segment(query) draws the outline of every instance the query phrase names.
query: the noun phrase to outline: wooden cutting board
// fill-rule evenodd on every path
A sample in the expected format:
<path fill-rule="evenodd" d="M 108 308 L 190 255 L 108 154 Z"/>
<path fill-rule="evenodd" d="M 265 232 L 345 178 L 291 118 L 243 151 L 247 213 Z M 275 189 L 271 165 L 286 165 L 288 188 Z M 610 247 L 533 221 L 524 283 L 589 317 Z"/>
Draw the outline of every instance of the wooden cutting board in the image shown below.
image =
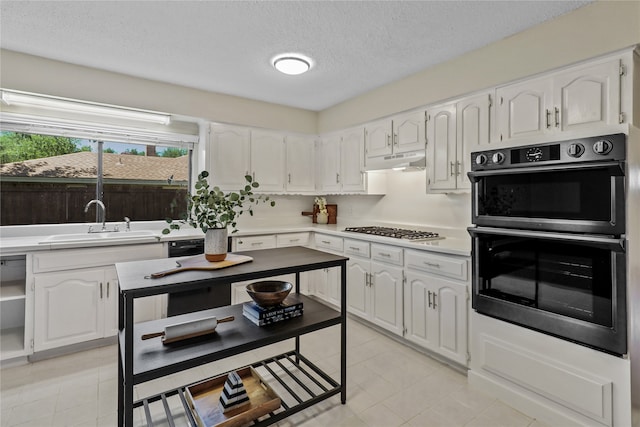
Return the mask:
<path fill-rule="evenodd" d="M 218 262 L 211 262 L 207 261 L 204 254 L 199 255 L 177 261 L 178 267 L 169 270 L 153 273 L 148 277 L 153 278 L 157 278 L 164 277 L 168 275 L 184 271 L 193 271 L 216 270 L 252 261 L 252 257 L 230 253 L 228 253 L 225 260 Z"/>

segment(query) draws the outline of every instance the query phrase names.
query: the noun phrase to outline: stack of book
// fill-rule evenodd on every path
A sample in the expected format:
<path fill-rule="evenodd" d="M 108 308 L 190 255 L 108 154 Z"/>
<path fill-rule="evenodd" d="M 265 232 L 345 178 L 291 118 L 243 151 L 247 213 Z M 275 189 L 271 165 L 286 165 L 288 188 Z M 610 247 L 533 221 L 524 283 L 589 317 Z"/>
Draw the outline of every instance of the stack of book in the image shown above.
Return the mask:
<path fill-rule="evenodd" d="M 303 303 L 293 296 L 290 296 L 280 304 L 272 307 L 262 307 L 251 301 L 243 304 L 243 315 L 255 324 L 259 326 L 263 326 L 297 317 L 303 314 Z"/>

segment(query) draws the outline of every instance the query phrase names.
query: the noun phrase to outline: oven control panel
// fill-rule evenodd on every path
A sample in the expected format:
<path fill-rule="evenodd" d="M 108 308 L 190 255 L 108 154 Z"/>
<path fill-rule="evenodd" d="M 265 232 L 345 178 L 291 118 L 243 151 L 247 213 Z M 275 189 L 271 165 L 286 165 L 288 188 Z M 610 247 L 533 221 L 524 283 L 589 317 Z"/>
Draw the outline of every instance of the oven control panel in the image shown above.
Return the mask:
<path fill-rule="evenodd" d="M 617 161 L 624 160 L 626 156 L 626 134 L 613 134 L 609 135 L 583 138 L 557 142 L 475 152 L 471 153 L 471 171 L 500 169 L 529 166 L 533 164 L 557 164 L 602 161 Z"/>

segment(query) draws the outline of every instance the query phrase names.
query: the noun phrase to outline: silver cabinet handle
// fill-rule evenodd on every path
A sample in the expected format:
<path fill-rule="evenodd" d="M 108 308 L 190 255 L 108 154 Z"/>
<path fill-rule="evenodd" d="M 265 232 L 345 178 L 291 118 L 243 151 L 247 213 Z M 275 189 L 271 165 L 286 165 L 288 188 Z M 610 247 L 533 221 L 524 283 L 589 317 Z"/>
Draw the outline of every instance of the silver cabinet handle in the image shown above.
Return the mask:
<path fill-rule="evenodd" d="M 428 291 L 428 307 L 431 308 L 432 306 L 432 298 L 431 293 L 432 295 L 431 291 Z"/>
<path fill-rule="evenodd" d="M 433 308 L 436 309 L 437 307 L 437 295 L 434 291 L 433 293 Z"/>
<path fill-rule="evenodd" d="M 288 177 L 288 183 L 291 183 L 291 175 L 289 172 Z"/>
<path fill-rule="evenodd" d="M 440 264 L 439 263 L 435 263 L 424 261 L 423 264 L 424 264 L 431 267 L 440 268 Z"/>
<path fill-rule="evenodd" d="M 387 142 L 387 146 L 391 146 L 391 135 L 387 134 L 386 136 Z"/>
<path fill-rule="evenodd" d="M 107 286 L 106 291 L 107 299 L 109 299 L 109 294 L 110 282 L 107 282 Z"/>
<path fill-rule="evenodd" d="M 379 253 L 379 255 L 385 257 L 390 258 L 391 256 L 390 254 L 386 253 Z"/>
<path fill-rule="evenodd" d="M 551 111 L 548 109 L 546 109 L 546 127 L 549 128 L 551 127 L 551 122 L 550 124 L 551 116 Z"/>
<path fill-rule="evenodd" d="M 456 161 L 456 176 L 462 175 L 461 174 L 461 163 L 460 161 Z"/>
<path fill-rule="evenodd" d="M 321 241 L 321 243 L 329 245 L 331 242 L 329 241 L 323 241 L 325 240 Z"/>
<path fill-rule="evenodd" d="M 242 244 L 241 245 L 245 243 L 241 240 L 240 241 L 239 239 L 238 244 Z"/>
<path fill-rule="evenodd" d="M 263 244 L 263 242 L 252 242 L 251 245 L 254 246 L 258 246 Z"/>
<path fill-rule="evenodd" d="M 560 111 L 558 107 L 555 107 L 555 126 L 558 127 L 560 126 Z"/>
<path fill-rule="evenodd" d="M 455 175 L 455 164 L 452 160 L 452 162 L 450 162 L 450 175 L 453 176 Z"/>
<path fill-rule="evenodd" d="M 104 283 L 100 282 L 100 299 L 103 299 L 103 284 Z"/>
<path fill-rule="evenodd" d="M 339 183 L 340 181 L 340 177 L 339 173 L 336 173 L 336 183 Z"/>
<path fill-rule="evenodd" d="M 360 248 L 351 246 L 348 248 L 355 251 L 360 251 Z"/>
<path fill-rule="evenodd" d="M 394 134 L 394 145 L 397 146 L 398 146 L 398 134 L 396 134 L 398 133 Z"/>
<path fill-rule="evenodd" d="M 297 238 L 295 239 L 289 239 L 289 242 L 297 242 L 301 239 Z"/>

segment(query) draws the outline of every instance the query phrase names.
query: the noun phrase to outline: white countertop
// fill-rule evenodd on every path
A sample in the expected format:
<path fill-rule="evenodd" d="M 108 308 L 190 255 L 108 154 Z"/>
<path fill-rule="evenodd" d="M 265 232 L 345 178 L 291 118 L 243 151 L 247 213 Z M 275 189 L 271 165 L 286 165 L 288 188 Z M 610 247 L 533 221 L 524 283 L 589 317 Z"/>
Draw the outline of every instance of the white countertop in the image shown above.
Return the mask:
<path fill-rule="evenodd" d="M 471 250 L 471 240 L 464 229 L 441 229 L 434 227 L 418 227 L 404 224 L 374 223 L 363 224 L 342 223 L 329 225 L 309 224 L 246 226 L 235 233 L 229 233 L 230 237 L 283 233 L 303 232 L 307 231 L 334 235 L 345 238 L 349 238 L 403 247 L 408 249 L 425 250 L 469 257 Z M 128 238 L 126 230 L 115 233 L 108 239 L 99 239 L 83 241 L 51 241 L 43 242 L 48 236 L 62 234 L 79 234 L 87 232 L 86 224 L 75 224 L 67 226 L 27 226 L 1 230 L 0 239 L 0 255 L 24 254 L 28 252 L 63 249 L 154 243 L 186 239 L 204 238 L 200 230 L 187 227 L 164 235 L 160 232 L 166 224 L 162 222 L 151 222 L 149 223 L 132 223 L 131 227 L 133 231 L 150 230 L 154 233 L 148 236 L 139 236 Z M 415 229 L 426 229 L 439 233 L 444 239 L 420 242 L 343 231 L 346 226 L 358 226 L 381 225 Z"/>

